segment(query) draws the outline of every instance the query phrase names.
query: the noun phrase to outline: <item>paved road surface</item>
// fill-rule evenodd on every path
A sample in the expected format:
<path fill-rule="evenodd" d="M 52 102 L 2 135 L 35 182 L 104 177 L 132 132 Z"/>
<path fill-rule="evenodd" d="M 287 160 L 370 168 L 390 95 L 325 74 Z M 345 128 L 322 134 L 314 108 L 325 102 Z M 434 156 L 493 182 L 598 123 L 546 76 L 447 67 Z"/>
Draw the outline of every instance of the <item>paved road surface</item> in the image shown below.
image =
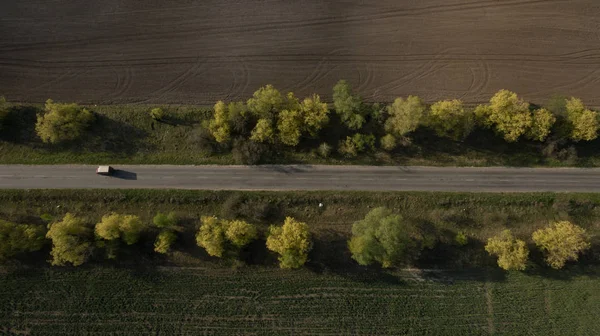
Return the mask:
<path fill-rule="evenodd" d="M 0 188 L 30 189 L 45 188 L 166 188 L 189 189 L 272 190 L 355 190 L 388 191 L 392 190 L 521 192 L 530 191 L 557 191 L 600 192 L 600 169 L 548 168 L 509 168 L 397 167 L 349 166 L 316 166 L 302 165 L 280 166 L 170 166 L 166 165 L 114 166 L 117 171 L 114 177 L 99 176 L 95 174 L 95 166 L 82 165 L 31 166 L 27 165 L 0 165 Z"/>

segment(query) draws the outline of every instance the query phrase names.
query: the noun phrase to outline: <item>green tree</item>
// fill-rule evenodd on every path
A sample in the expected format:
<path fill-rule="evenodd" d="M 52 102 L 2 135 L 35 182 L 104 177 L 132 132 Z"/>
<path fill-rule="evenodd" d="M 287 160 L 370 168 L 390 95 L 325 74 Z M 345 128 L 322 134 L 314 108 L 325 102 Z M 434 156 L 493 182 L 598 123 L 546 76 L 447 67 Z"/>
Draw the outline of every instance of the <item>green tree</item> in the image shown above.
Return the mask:
<path fill-rule="evenodd" d="M 299 144 L 301 133 L 301 128 L 303 127 L 303 123 L 302 116 L 300 111 L 288 110 L 284 110 L 279 114 L 279 118 L 277 128 L 279 132 L 279 136 L 280 140 L 283 144 L 291 146 L 295 146 Z"/>
<path fill-rule="evenodd" d="M 160 108 L 154 108 L 150 110 L 150 115 L 153 120 L 160 121 L 164 118 L 164 111 Z"/>
<path fill-rule="evenodd" d="M 471 111 L 464 109 L 462 101 L 454 99 L 436 102 L 431 107 L 426 124 L 433 129 L 439 137 L 446 137 L 457 141 L 465 139 L 471 132 L 474 126 L 474 117 Z"/>
<path fill-rule="evenodd" d="M 352 137 L 348 136 L 344 141 L 340 142 L 338 150 L 341 154 L 347 157 L 356 157 L 360 153 L 370 150 L 373 150 L 375 146 L 375 139 L 374 135 L 370 134 L 365 134 L 356 133 Z"/>
<path fill-rule="evenodd" d="M 329 122 L 329 110 L 326 103 L 320 101 L 320 95 L 314 94 L 311 97 L 305 98 L 302 102 L 300 106 L 304 123 L 303 127 L 306 132 L 312 137 L 316 137 L 321 129 Z"/>
<path fill-rule="evenodd" d="M 103 216 L 101 222 L 97 223 L 95 227 L 95 232 L 98 237 L 107 240 L 114 240 L 120 238 L 128 245 L 135 244 L 139 239 L 140 234 L 144 231 L 146 227 L 138 216 L 130 215 L 123 215 L 112 213 L 111 214 Z"/>
<path fill-rule="evenodd" d="M 348 243 L 349 250 L 352 254 L 352 258 L 357 261 L 360 265 L 369 265 L 375 263 L 379 263 L 385 268 L 393 266 L 397 266 L 412 260 L 419 254 L 423 247 L 428 246 L 432 243 L 428 241 L 415 225 L 404 220 L 400 215 L 394 214 L 389 210 L 383 207 L 371 210 L 363 220 L 355 222 L 352 227 L 352 237 Z"/>
<path fill-rule="evenodd" d="M 357 130 L 361 128 L 365 122 L 365 116 L 363 115 L 362 108 L 361 98 L 353 93 L 351 87 L 348 82 L 344 80 L 339 80 L 333 88 L 333 96 L 334 106 L 337 114 L 340 115 L 342 121 L 350 130 Z"/>
<path fill-rule="evenodd" d="M 165 254 L 169 251 L 172 244 L 176 241 L 177 237 L 176 233 L 171 230 L 162 230 L 158 235 L 155 241 L 154 246 L 154 251 L 158 253 Z"/>
<path fill-rule="evenodd" d="M 542 108 L 534 111 L 532 117 L 532 122 L 531 126 L 527 132 L 526 135 L 529 139 L 537 141 L 544 141 L 550 133 L 550 131 L 556 120 L 555 116 L 547 109 Z"/>
<path fill-rule="evenodd" d="M 597 137 L 599 125 L 598 120 L 598 112 L 592 111 L 586 108 L 580 99 L 572 97 L 572 98 L 566 101 L 566 117 L 571 129 L 570 138 L 574 141 L 590 141 L 596 139 Z"/>
<path fill-rule="evenodd" d="M 288 269 L 298 268 L 306 263 L 312 244 L 308 224 L 300 222 L 288 216 L 284 222 L 283 226 L 270 226 L 266 244 L 268 249 L 279 254 L 278 258 L 281 268 Z"/>
<path fill-rule="evenodd" d="M 419 125 L 424 114 L 426 107 L 420 98 L 416 96 L 409 96 L 406 100 L 402 98 L 397 98 L 388 108 L 388 118 L 385 123 L 385 131 L 397 137 L 403 137 L 407 134 L 415 130 Z"/>
<path fill-rule="evenodd" d="M 44 227 L 37 225 L 32 225 L 18 224 L 2 220 L 0 220 L 0 261 L 7 259 L 21 253 L 37 251 L 41 249 L 45 242 L 45 232 Z"/>
<path fill-rule="evenodd" d="M 274 131 L 272 126 L 272 122 L 268 119 L 259 119 L 251 134 L 250 140 L 261 143 L 266 142 L 274 142 Z"/>
<path fill-rule="evenodd" d="M 396 148 L 397 144 L 396 139 L 393 135 L 389 134 L 387 134 L 381 138 L 380 141 L 381 148 L 385 150 L 390 151 Z"/>
<path fill-rule="evenodd" d="M 45 109 L 45 114 L 37 115 L 36 132 L 43 142 L 50 143 L 56 143 L 75 140 L 80 137 L 85 129 L 91 124 L 94 119 L 93 115 L 90 111 L 75 104 L 63 104 L 55 103 L 50 99 L 46 102 Z"/>
<path fill-rule="evenodd" d="M 546 254 L 546 261 L 552 268 L 559 269 L 563 267 L 567 261 L 571 260 L 576 261 L 580 253 L 590 248 L 589 238 L 584 229 L 567 221 L 560 221 L 550 225 L 549 227 L 535 231 L 532 236 L 534 243 Z"/>
<path fill-rule="evenodd" d="M 168 229 L 176 227 L 178 220 L 177 216 L 175 212 L 165 213 L 158 212 L 154 217 L 153 219 L 153 223 L 156 227 L 161 228 L 168 228 Z"/>
<path fill-rule="evenodd" d="M 49 224 L 49 228 L 46 237 L 52 240 L 52 248 L 51 253 L 52 259 L 51 264 L 61 266 L 69 263 L 74 266 L 78 266 L 84 263 L 89 257 L 91 253 L 91 245 L 89 241 L 91 233 L 90 229 L 86 224 L 84 220 L 67 212 L 62 221 Z"/>
<path fill-rule="evenodd" d="M 529 104 L 518 97 L 516 93 L 506 90 L 499 90 L 490 100 L 490 105 L 481 105 L 476 108 L 475 113 L 485 126 L 492 127 L 498 134 L 502 135 L 507 142 L 514 142 L 518 140 L 520 136 L 525 134 L 532 125 L 532 116 L 529 110 Z"/>
<path fill-rule="evenodd" d="M 514 238 L 510 230 L 504 230 L 498 235 L 489 239 L 485 247 L 486 251 L 491 255 L 494 255 L 498 257 L 498 264 L 502 269 L 509 270 L 525 270 L 527 263 L 529 253 L 525 241 Z"/>

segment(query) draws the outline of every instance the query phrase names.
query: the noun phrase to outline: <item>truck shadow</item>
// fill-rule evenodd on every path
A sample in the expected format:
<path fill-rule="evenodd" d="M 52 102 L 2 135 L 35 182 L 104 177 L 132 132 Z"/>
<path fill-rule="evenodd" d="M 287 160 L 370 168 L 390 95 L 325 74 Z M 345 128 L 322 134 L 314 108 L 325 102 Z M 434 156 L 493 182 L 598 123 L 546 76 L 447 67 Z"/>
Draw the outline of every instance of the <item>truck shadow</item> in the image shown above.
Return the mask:
<path fill-rule="evenodd" d="M 112 177 L 113 177 L 126 180 L 137 180 L 137 174 L 134 172 L 127 171 L 123 170 L 115 169 L 112 175 Z"/>

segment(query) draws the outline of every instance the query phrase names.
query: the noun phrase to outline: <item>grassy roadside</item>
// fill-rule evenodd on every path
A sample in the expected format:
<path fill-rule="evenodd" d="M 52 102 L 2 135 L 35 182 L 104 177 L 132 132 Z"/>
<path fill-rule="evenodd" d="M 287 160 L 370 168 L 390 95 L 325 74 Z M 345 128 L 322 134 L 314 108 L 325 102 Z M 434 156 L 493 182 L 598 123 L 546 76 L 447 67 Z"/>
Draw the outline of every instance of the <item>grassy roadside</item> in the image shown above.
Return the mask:
<path fill-rule="evenodd" d="M 104 214 L 112 211 L 139 215 L 148 223 L 157 211 L 177 211 L 184 229 L 169 256 L 152 254 L 152 237 L 124 251 L 117 261 L 94 261 L 79 267 L 51 267 L 44 261 L 48 251 L 41 251 L 30 260 L 24 259 L 0 268 L 0 332 L 10 334 L 54 335 L 59 334 L 193 334 L 244 335 L 351 334 L 514 335 L 594 335 L 600 332 L 595 312 L 600 309 L 599 242 L 579 262 L 557 272 L 542 266 L 539 255 L 531 255 L 537 263 L 525 272 L 502 272 L 483 250 L 483 240 L 506 227 L 523 237 L 552 220 L 569 219 L 597 235 L 600 231 L 600 194 L 519 193 L 515 194 L 401 192 L 255 192 L 154 190 L 1 190 L 0 195 L 0 218 L 25 223 L 44 223 L 38 216 L 48 214 L 58 218 L 67 212 L 74 212 L 94 223 Z M 195 244 L 193 237 L 200 215 L 240 215 L 264 228 L 288 215 L 308 223 L 315 238 L 315 245 L 304 268 L 296 271 L 284 271 L 277 268 L 275 260 L 264 249 L 264 241 L 258 243 L 241 264 L 210 258 Z M 434 227 L 440 232 L 440 243 L 421 257 L 415 269 L 392 270 L 358 267 L 350 258 L 345 245 L 352 224 L 376 206 L 386 206 L 410 220 Z M 452 244 L 453 233 L 459 230 L 468 233 L 469 245 L 461 247 Z"/>
<path fill-rule="evenodd" d="M 186 106 L 161 106 L 168 117 L 162 122 L 153 121 L 149 114 L 150 109 L 157 106 L 141 105 L 110 105 L 86 106 L 97 114 L 98 119 L 82 139 L 74 143 L 62 145 L 46 145 L 37 138 L 34 128 L 37 113 L 42 112 L 42 105 L 23 105 L 13 105 L 0 137 L 0 164 L 68 164 L 72 163 L 91 164 L 230 164 L 235 162 L 229 148 L 219 147 L 209 139 L 201 123 L 211 117 L 212 109 L 208 107 Z M 391 153 L 379 150 L 352 159 L 334 155 L 325 159 L 316 154 L 315 149 L 318 145 L 305 140 L 297 149 L 278 147 L 265 163 L 348 164 L 391 165 L 474 166 L 600 166 L 600 158 L 595 150 L 600 140 L 574 145 L 579 157 L 571 157 L 560 160 L 542 155 L 542 145 L 526 141 L 511 145 L 488 131 L 476 131 L 462 143 L 439 138 L 425 130 L 417 130 L 412 136 L 413 140 L 411 145 L 399 148 Z M 325 139 L 333 143 L 339 136 L 334 129 L 325 131 Z"/>

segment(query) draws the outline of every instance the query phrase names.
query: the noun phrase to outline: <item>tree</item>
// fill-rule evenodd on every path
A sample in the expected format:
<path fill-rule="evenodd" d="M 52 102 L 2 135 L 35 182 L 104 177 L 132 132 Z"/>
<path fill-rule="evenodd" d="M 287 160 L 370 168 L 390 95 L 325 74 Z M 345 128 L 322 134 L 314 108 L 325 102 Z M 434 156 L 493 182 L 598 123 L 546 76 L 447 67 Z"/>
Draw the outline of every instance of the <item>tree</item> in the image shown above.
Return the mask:
<path fill-rule="evenodd" d="M 363 220 L 355 222 L 352 227 L 352 237 L 348 243 L 349 248 L 353 259 L 357 261 L 360 265 L 369 265 L 375 263 L 379 263 L 385 268 L 393 266 L 397 266 L 412 260 L 418 255 L 423 247 L 431 245 L 427 238 L 421 233 L 415 225 L 403 219 L 400 215 L 394 214 L 389 210 L 383 207 L 372 209 Z"/>
<path fill-rule="evenodd" d="M 514 238 L 510 230 L 504 230 L 498 235 L 489 239 L 485 248 L 490 255 L 494 255 L 498 257 L 498 264 L 502 269 L 509 270 L 525 270 L 527 263 L 529 253 L 525 241 Z"/>
<path fill-rule="evenodd" d="M 241 248 L 247 245 L 252 241 L 256 239 L 258 235 L 256 227 L 244 221 L 238 220 L 228 221 L 226 226 L 225 235 L 226 239 L 234 246 L 238 248 Z"/>
<path fill-rule="evenodd" d="M 230 132 L 229 117 L 227 109 L 225 103 L 222 101 L 218 101 L 214 106 L 214 112 L 213 119 L 210 120 L 208 126 L 209 131 L 218 143 L 223 143 L 230 141 Z"/>
<path fill-rule="evenodd" d="M 138 216 L 130 215 L 123 215 L 112 213 L 111 214 L 103 216 L 101 222 L 97 223 L 95 229 L 96 236 L 106 240 L 115 240 L 120 238 L 128 245 L 135 244 L 139 239 L 140 234 L 144 231 L 145 227 L 141 220 Z"/>
<path fill-rule="evenodd" d="M 52 246 L 51 255 L 53 258 L 50 264 L 62 266 L 69 263 L 74 266 L 78 266 L 84 263 L 88 259 L 91 252 L 91 245 L 89 241 L 91 230 L 86 224 L 83 219 L 76 217 L 68 212 L 61 221 L 50 224 L 46 237 L 52 240 Z"/>
<path fill-rule="evenodd" d="M 366 135 L 366 134 L 355 133 L 352 137 L 348 136 L 345 140 L 340 143 L 338 150 L 340 153 L 347 157 L 356 157 L 359 153 L 364 152 L 368 150 L 373 150 L 375 145 L 375 139 L 374 135 L 370 134 Z"/>
<path fill-rule="evenodd" d="M 259 119 L 251 134 L 250 140 L 257 142 L 269 142 L 274 143 L 274 133 L 272 123 L 269 119 Z"/>
<path fill-rule="evenodd" d="M 7 259 L 21 253 L 37 251 L 41 249 L 45 242 L 45 231 L 43 227 L 38 225 L 32 225 L 18 224 L 2 220 L 0 220 L 0 261 Z"/>
<path fill-rule="evenodd" d="M 85 108 L 81 108 L 76 104 L 63 104 L 55 103 L 50 99 L 46 102 L 45 109 L 45 114 L 37 115 L 36 132 L 43 142 L 50 143 L 56 143 L 75 140 L 80 137 L 85 129 L 91 124 L 94 119 L 93 114 Z"/>
<path fill-rule="evenodd" d="M 385 123 L 385 131 L 397 137 L 403 137 L 407 134 L 415 130 L 419 125 L 423 116 L 426 107 L 420 98 L 416 96 L 409 96 L 406 100 L 402 98 L 397 98 L 388 108 L 388 114 L 389 116 Z"/>
<path fill-rule="evenodd" d="M 158 212 L 153 219 L 153 223 L 156 227 L 161 228 L 168 228 L 166 229 L 174 228 L 177 224 L 178 220 L 177 216 L 175 212 L 165 213 Z"/>
<path fill-rule="evenodd" d="M 311 97 L 305 98 L 302 102 L 300 106 L 304 123 L 303 127 L 306 132 L 312 137 L 316 137 L 321 129 L 329 122 L 329 110 L 326 103 L 321 102 L 319 95 L 313 94 Z"/>
<path fill-rule="evenodd" d="M 150 115 L 153 120 L 160 121 L 164 118 L 164 111 L 160 108 L 154 108 L 150 110 Z"/>
<path fill-rule="evenodd" d="M 164 254 L 168 252 L 172 244 L 176 241 L 177 237 L 176 233 L 171 230 L 162 230 L 158 235 L 155 241 L 154 246 L 154 250 L 155 252 Z"/>
<path fill-rule="evenodd" d="M 389 151 L 393 150 L 397 145 L 396 139 L 393 135 L 389 134 L 387 134 L 380 139 L 380 144 L 383 149 Z"/>
<path fill-rule="evenodd" d="M 286 269 L 298 268 L 306 263 L 312 244 L 308 224 L 300 222 L 288 216 L 284 222 L 283 226 L 270 226 L 266 244 L 268 249 L 279 254 L 280 267 Z"/>
<path fill-rule="evenodd" d="M 446 137 L 457 141 L 465 139 L 470 133 L 474 126 L 474 117 L 472 112 L 464 109 L 462 101 L 454 99 L 436 102 L 431 107 L 427 122 L 427 125 L 433 129 L 439 137 Z"/>
<path fill-rule="evenodd" d="M 586 109 L 581 100 L 573 97 L 566 101 L 566 117 L 571 129 L 570 138 L 574 141 L 590 141 L 596 139 L 599 127 L 598 118 L 598 112 L 593 111 Z"/>
<path fill-rule="evenodd" d="M 481 105 L 476 108 L 475 113 L 484 124 L 489 127 L 493 127 L 496 132 L 504 137 L 507 142 L 516 142 L 520 136 L 525 134 L 532 125 L 532 116 L 529 110 L 529 104 L 518 97 L 516 93 L 506 90 L 499 90 L 490 100 L 490 105 Z"/>
<path fill-rule="evenodd" d="M 537 141 L 544 141 L 550 133 L 550 130 L 556 121 L 555 116 L 547 109 L 542 108 L 534 111 L 532 117 L 532 122 L 531 126 L 526 135 L 529 139 Z"/>
<path fill-rule="evenodd" d="M 286 145 L 293 146 L 298 145 L 300 139 L 301 133 L 301 129 L 303 126 L 303 121 L 302 116 L 300 111 L 288 110 L 284 110 L 279 114 L 279 118 L 277 128 L 279 132 L 279 137 L 282 143 Z"/>
<path fill-rule="evenodd" d="M 546 261 L 552 268 L 559 269 L 563 267 L 567 261 L 571 260 L 575 261 L 578 260 L 578 254 L 588 249 L 591 245 L 584 229 L 567 221 L 560 221 L 550 225 L 549 227 L 535 231 L 532 236 L 534 242 L 546 255 Z"/>
<path fill-rule="evenodd" d="M 236 252 L 248 244 L 253 240 L 257 238 L 257 231 L 255 226 L 243 221 L 237 220 L 232 221 L 222 220 L 212 216 L 205 216 L 200 219 L 202 223 L 196 236 L 197 245 L 204 248 L 210 256 L 222 257 L 225 252 Z"/>
<path fill-rule="evenodd" d="M 339 80 L 333 88 L 333 96 L 334 106 L 337 114 L 340 115 L 342 121 L 350 130 L 357 130 L 361 128 L 366 121 L 361 109 L 362 105 L 360 96 L 354 94 L 348 82 L 344 80 Z"/>

